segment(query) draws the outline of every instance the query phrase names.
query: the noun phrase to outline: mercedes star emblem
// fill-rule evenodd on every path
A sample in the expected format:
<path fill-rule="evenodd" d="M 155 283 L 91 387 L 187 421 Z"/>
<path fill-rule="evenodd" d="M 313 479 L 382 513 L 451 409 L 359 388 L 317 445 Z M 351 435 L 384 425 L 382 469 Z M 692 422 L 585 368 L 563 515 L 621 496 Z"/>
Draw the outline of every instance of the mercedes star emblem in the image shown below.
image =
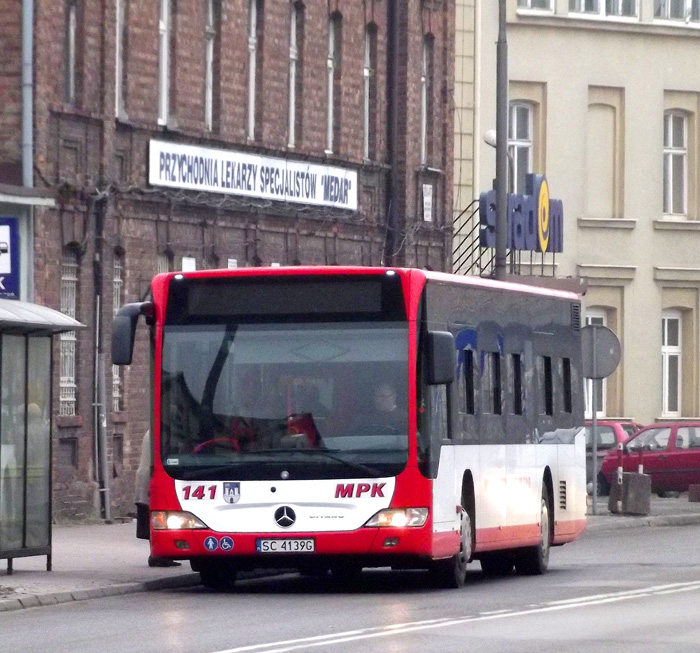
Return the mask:
<path fill-rule="evenodd" d="M 289 528 L 295 523 L 296 519 L 296 515 L 293 509 L 287 506 L 282 506 L 275 511 L 274 517 L 276 522 L 280 527 L 285 528 Z"/>

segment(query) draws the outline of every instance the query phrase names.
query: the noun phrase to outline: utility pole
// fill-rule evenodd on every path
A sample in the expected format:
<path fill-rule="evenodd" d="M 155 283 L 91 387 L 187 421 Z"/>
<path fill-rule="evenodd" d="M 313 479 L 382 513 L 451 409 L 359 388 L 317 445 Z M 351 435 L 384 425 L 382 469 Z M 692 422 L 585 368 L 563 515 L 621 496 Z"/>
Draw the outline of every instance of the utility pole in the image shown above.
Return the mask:
<path fill-rule="evenodd" d="M 499 0 L 499 26 L 497 46 L 497 78 L 496 101 L 497 108 L 496 125 L 496 205 L 495 272 L 495 279 L 504 280 L 506 276 L 507 232 L 508 152 L 508 75 L 506 25 L 506 0 Z"/>

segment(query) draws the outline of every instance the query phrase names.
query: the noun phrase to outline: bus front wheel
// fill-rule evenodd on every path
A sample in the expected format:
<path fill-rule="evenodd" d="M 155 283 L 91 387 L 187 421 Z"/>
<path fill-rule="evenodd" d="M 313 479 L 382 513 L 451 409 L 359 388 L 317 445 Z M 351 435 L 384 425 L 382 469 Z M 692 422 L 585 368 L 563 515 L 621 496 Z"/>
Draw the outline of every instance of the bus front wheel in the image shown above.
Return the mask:
<path fill-rule="evenodd" d="M 217 591 L 229 591 L 234 588 L 237 577 L 237 571 L 230 565 L 223 562 L 215 561 L 208 561 L 206 562 L 201 562 L 196 566 L 195 570 L 199 572 L 202 585 L 210 589 Z"/>
<path fill-rule="evenodd" d="M 458 589 L 465 586 L 467 566 L 471 558 L 472 552 L 472 529 L 470 517 L 466 510 L 462 509 L 460 515 L 460 551 L 449 559 L 433 561 L 430 572 L 436 584 L 441 587 Z"/>

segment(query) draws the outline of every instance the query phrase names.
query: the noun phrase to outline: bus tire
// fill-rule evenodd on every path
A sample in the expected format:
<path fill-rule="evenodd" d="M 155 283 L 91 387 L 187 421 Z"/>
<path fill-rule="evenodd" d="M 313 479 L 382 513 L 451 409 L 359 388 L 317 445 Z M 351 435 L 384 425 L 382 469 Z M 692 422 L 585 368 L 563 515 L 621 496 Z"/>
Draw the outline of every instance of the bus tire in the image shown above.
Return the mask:
<path fill-rule="evenodd" d="M 490 577 L 504 577 L 508 575 L 512 572 L 514 566 L 514 562 L 512 554 L 505 552 L 489 552 L 481 555 L 480 562 L 483 575 Z"/>
<path fill-rule="evenodd" d="M 217 591 L 229 591 L 234 588 L 237 577 L 237 571 L 226 564 L 218 564 L 213 562 L 200 565 L 199 571 L 201 583 L 209 589 Z"/>
<path fill-rule="evenodd" d="M 336 581 L 341 584 L 347 586 L 352 585 L 359 581 L 362 574 L 362 564 L 347 561 L 333 564 L 330 568 L 331 574 Z"/>
<path fill-rule="evenodd" d="M 549 493 L 546 485 L 543 485 L 541 504 L 540 527 L 540 542 L 537 546 L 525 548 L 516 558 L 515 563 L 517 575 L 540 575 L 545 573 L 548 567 L 552 536 L 552 524 L 549 497 Z"/>
<path fill-rule="evenodd" d="M 461 588 L 465 585 L 467 566 L 472 556 L 472 528 L 470 516 L 463 507 L 460 514 L 460 551 L 449 559 L 433 561 L 429 571 L 436 585 L 440 587 L 456 589 Z"/>

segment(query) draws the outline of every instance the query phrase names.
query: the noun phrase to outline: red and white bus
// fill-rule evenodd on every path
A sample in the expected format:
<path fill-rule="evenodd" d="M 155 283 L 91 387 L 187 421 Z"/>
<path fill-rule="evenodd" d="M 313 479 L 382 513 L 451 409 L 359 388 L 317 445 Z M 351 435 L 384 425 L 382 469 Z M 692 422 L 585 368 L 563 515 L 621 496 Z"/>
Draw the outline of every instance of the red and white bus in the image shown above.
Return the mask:
<path fill-rule="evenodd" d="M 190 561 L 205 585 L 218 589 L 232 585 L 239 570 L 279 567 L 351 579 L 364 567 L 425 568 L 444 586 L 462 587 L 469 561 L 477 558 L 486 574 L 541 574 L 547 569 L 550 547 L 574 540 L 585 528 L 585 441 L 579 432 L 583 423 L 579 297 L 571 293 L 518 284 L 412 269 L 345 267 L 289 267 L 166 273 L 153 278 L 150 301 L 123 306 L 115 317 L 112 353 L 114 364 L 131 364 L 137 320 L 143 314 L 150 329 L 153 366 L 153 464 L 150 491 L 150 536 L 153 556 Z"/>

